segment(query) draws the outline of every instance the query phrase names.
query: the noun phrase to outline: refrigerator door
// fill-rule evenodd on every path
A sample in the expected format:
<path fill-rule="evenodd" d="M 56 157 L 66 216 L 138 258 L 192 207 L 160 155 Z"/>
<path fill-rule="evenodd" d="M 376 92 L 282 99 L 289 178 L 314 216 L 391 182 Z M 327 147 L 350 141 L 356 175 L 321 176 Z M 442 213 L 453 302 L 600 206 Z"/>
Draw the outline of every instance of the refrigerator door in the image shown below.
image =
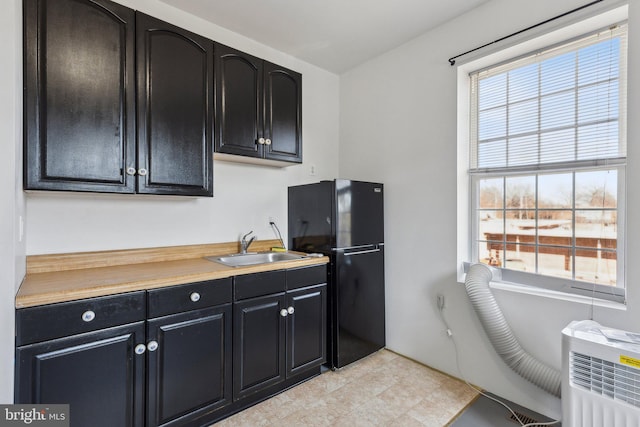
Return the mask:
<path fill-rule="evenodd" d="M 334 367 L 340 368 L 384 347 L 385 343 L 385 309 L 384 274 L 384 251 L 382 246 L 374 245 L 351 250 L 335 250 L 334 261 L 335 276 L 333 298 L 334 318 L 336 322 L 333 329 L 334 335 L 332 340 L 333 362 Z"/>
<path fill-rule="evenodd" d="M 383 193 L 383 184 L 337 179 L 335 183 L 336 199 L 336 222 L 335 226 L 336 238 L 336 248 L 347 248 L 380 243 L 384 242 Z"/>

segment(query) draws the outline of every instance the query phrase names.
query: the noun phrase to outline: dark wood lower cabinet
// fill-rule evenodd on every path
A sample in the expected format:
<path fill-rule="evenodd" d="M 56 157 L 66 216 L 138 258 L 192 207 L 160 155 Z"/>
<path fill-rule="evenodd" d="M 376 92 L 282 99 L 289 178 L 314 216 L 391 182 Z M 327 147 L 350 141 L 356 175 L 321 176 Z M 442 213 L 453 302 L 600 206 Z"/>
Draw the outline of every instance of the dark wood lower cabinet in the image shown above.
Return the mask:
<path fill-rule="evenodd" d="M 15 403 L 70 404 L 71 427 L 207 426 L 318 374 L 326 356 L 326 282 L 326 270 L 324 266 L 282 270 L 238 276 L 230 278 L 21 309 L 16 312 L 16 340 Z"/>
<path fill-rule="evenodd" d="M 223 406 L 231 402 L 231 304 L 215 307 L 167 316 L 150 320 L 147 325 L 148 355 L 147 424 L 151 426 L 178 426 Z"/>
<path fill-rule="evenodd" d="M 234 303 L 234 400 L 250 395 L 267 387 L 282 381 L 285 377 L 285 322 L 279 311 L 284 308 L 285 302 L 284 292 L 279 294 L 264 296 L 241 301 Z"/>
<path fill-rule="evenodd" d="M 144 398 L 145 354 L 136 354 L 135 349 L 144 339 L 144 321 L 131 324 L 73 336 L 18 347 L 16 351 L 16 403 L 53 404 L 70 404 L 71 427 L 93 426 L 98 427 L 128 426 L 144 426 Z"/>
<path fill-rule="evenodd" d="M 293 308 L 293 313 L 288 313 L 287 330 L 287 364 L 286 373 L 288 377 L 320 365 L 326 361 L 326 330 L 327 320 L 326 285 L 323 284 L 293 291 L 287 292 L 287 308 Z"/>
<path fill-rule="evenodd" d="M 318 367 L 326 361 L 326 283 L 315 286 L 234 302 L 234 400 L 245 397 L 313 368 Z"/>

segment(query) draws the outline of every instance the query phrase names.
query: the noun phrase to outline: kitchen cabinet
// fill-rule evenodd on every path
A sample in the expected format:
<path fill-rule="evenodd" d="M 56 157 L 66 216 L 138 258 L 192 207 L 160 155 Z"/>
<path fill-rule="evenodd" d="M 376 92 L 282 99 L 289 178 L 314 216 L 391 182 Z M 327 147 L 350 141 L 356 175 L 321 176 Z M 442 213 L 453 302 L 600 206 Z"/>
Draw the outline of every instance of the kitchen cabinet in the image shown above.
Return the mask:
<path fill-rule="evenodd" d="M 301 74 L 234 49 L 217 43 L 215 48 L 216 66 L 216 120 L 217 128 L 215 140 L 216 153 L 263 159 L 278 162 L 302 163 L 301 104 L 302 78 Z"/>
<path fill-rule="evenodd" d="M 211 196 L 212 192 L 212 168 L 213 42 L 204 38 L 107 0 L 24 0 L 24 99 L 25 135 L 24 188 L 28 190 L 50 190 Z"/>
<path fill-rule="evenodd" d="M 134 191 L 136 181 L 125 172 L 129 166 L 135 166 L 135 44 L 135 14 L 133 10 L 108 1 L 38 0 L 24 0 L 24 118 L 25 144 L 24 183 L 25 189 L 95 191 L 128 193 Z"/>
<path fill-rule="evenodd" d="M 138 142 L 137 146 L 138 170 L 136 174 L 139 193 L 202 196 L 213 196 L 212 122 L 213 110 L 213 41 L 141 13 L 136 12 L 136 41 L 138 88 Z"/>
<path fill-rule="evenodd" d="M 237 276 L 234 280 L 236 302 L 234 304 L 234 399 L 246 397 L 279 383 L 300 373 L 321 365 L 326 359 L 326 266 L 321 266 L 283 271 L 260 273 L 244 276 Z"/>
<path fill-rule="evenodd" d="M 306 267 L 287 270 L 287 327 L 287 378 L 307 370 L 322 365 L 326 360 L 327 326 L 327 268 L 325 264 L 320 266 Z"/>
<path fill-rule="evenodd" d="M 230 403 L 232 399 L 231 312 L 231 279 L 222 279 L 149 291 L 149 314 L 151 318 L 147 323 L 148 374 L 147 393 L 147 424 L 151 426 L 181 426 L 191 422 L 198 426 L 198 418 L 206 416 Z"/>
<path fill-rule="evenodd" d="M 160 289 L 17 310 L 16 387 L 15 394 L 16 403 L 70 403 L 73 426 L 171 426 L 198 425 L 232 400 L 231 311 L 231 279 L 221 279 Z"/>
<path fill-rule="evenodd" d="M 201 426 L 213 423 L 320 373 L 320 365 L 326 361 L 326 264 L 240 275 L 234 277 L 26 308 L 16 309 L 16 342 L 15 403 L 67 403 L 71 405 L 72 426 Z"/>
<path fill-rule="evenodd" d="M 145 308 L 144 291 L 110 297 L 104 297 L 18 310 L 16 318 L 17 333 L 15 395 L 15 403 L 54 404 L 70 404 L 72 426 L 144 426 L 145 335 L 144 324 Z"/>

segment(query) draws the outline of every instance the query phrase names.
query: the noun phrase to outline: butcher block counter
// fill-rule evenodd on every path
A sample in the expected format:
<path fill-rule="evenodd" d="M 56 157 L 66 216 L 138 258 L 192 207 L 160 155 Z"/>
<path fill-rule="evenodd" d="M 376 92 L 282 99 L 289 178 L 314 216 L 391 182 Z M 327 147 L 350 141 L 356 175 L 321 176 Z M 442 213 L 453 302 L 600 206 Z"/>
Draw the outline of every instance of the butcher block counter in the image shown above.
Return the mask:
<path fill-rule="evenodd" d="M 27 274 L 16 296 L 15 308 L 22 308 L 75 300 L 157 288 L 255 273 L 324 264 L 329 263 L 329 257 L 323 256 L 238 267 L 231 267 L 205 259 L 203 257 L 225 255 L 239 252 L 237 242 L 155 248 L 45 255 L 36 255 L 27 257 Z M 255 241 L 250 248 L 250 252 L 267 251 L 272 247 L 281 245 L 278 240 Z"/>

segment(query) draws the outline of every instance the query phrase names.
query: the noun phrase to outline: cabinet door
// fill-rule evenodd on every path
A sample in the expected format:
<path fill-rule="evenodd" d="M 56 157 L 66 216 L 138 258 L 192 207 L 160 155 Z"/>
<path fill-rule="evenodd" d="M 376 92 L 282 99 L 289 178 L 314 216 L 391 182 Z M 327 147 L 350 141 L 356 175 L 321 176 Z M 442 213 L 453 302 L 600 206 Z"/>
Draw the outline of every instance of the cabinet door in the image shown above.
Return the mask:
<path fill-rule="evenodd" d="M 232 383 L 231 344 L 231 304 L 224 305 L 148 320 L 148 405 L 147 422 L 149 426 L 164 425 L 182 425 L 186 422 L 223 406 L 231 402 Z M 153 350 L 152 342 L 158 343 L 157 349 Z"/>
<path fill-rule="evenodd" d="M 106 0 L 24 0 L 24 104 L 25 134 L 24 189 L 111 192 L 134 192 L 135 180 L 126 173 L 127 168 L 135 165 L 134 11 Z"/>
<path fill-rule="evenodd" d="M 258 144 L 259 139 L 263 137 L 263 122 L 262 111 L 263 93 L 262 60 L 223 45 L 216 44 L 216 122 L 217 128 L 215 145 L 217 152 L 254 157 L 263 157 L 264 144 Z"/>
<path fill-rule="evenodd" d="M 138 193 L 211 196 L 213 193 L 212 123 L 213 81 L 213 42 L 205 38 L 138 12 L 137 17 L 138 123 Z"/>
<path fill-rule="evenodd" d="M 144 421 L 144 383 L 145 361 L 144 354 L 135 354 L 135 346 L 144 342 L 144 321 L 132 324 L 20 347 L 16 351 L 16 403 L 51 404 L 70 404 L 71 427 L 93 426 L 97 427 L 130 426 L 142 426 Z"/>
<path fill-rule="evenodd" d="M 288 310 L 287 323 L 287 377 L 310 368 L 318 366 L 326 361 L 326 327 L 327 321 L 326 284 L 287 292 L 287 306 Z"/>
<path fill-rule="evenodd" d="M 285 306 L 285 296 L 283 292 L 278 294 L 244 300 L 234 304 L 234 400 L 244 397 L 284 380 L 285 376 L 285 329 L 286 317 L 282 316 L 280 312 Z"/>
<path fill-rule="evenodd" d="M 265 61 L 264 68 L 265 94 L 264 109 L 265 124 L 264 128 L 265 138 L 270 140 L 270 144 L 265 145 L 265 158 L 293 162 L 302 162 L 302 130 L 301 126 L 302 98 L 302 78 L 301 74 Z"/>

